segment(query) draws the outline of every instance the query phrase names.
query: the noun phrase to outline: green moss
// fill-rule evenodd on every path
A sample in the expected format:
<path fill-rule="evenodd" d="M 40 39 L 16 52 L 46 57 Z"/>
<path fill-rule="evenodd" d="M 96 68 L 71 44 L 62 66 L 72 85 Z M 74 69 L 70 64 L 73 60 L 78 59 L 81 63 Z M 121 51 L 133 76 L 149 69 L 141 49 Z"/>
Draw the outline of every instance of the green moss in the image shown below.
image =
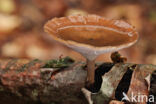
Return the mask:
<path fill-rule="evenodd" d="M 40 61 L 42 60 L 35 59 L 26 64 L 22 65 L 22 67 L 21 67 L 16 71 L 19 72 L 24 72 L 26 70 L 31 69 L 31 67 L 35 65 L 37 63 L 45 63 L 45 65 L 41 68 L 65 68 L 69 66 L 70 64 L 74 63 L 74 60 L 69 57 L 64 57 L 66 58 L 61 58 L 57 60 L 51 59 L 53 60 L 44 61 Z"/>
<path fill-rule="evenodd" d="M 74 63 L 74 60 L 69 57 L 64 57 L 66 58 L 61 58 L 58 60 L 48 60 L 44 66 L 42 67 L 45 68 L 65 68 L 69 66 L 70 64 Z"/>

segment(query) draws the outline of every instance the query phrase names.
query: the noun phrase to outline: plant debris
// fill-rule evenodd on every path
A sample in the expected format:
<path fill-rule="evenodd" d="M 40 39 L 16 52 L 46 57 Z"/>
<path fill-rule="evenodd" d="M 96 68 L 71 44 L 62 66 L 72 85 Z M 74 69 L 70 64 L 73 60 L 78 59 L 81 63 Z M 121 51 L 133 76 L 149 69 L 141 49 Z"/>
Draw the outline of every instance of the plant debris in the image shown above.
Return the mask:
<path fill-rule="evenodd" d="M 128 60 L 127 59 L 126 57 L 121 56 L 119 52 L 114 52 L 111 54 L 111 58 L 114 64 L 115 63 L 124 63 Z"/>

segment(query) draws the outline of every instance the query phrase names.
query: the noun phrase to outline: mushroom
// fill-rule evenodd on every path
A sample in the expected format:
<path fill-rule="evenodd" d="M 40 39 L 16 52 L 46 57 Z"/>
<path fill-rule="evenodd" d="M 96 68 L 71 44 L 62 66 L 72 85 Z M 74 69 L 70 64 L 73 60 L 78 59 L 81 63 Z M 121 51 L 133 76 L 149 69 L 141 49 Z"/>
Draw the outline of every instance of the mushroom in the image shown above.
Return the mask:
<path fill-rule="evenodd" d="M 89 84 L 93 84 L 94 82 L 95 62 L 96 57 L 104 53 L 117 51 L 121 49 L 126 48 L 132 45 L 137 42 L 138 37 L 138 33 L 135 31 L 134 27 L 127 23 L 121 20 L 114 20 L 108 19 L 95 15 L 90 15 L 84 16 L 79 15 L 57 18 L 55 18 L 47 22 L 44 27 L 44 30 L 52 36 L 54 40 L 59 41 L 59 42 L 76 51 L 83 55 L 87 60 L 87 81 Z"/>

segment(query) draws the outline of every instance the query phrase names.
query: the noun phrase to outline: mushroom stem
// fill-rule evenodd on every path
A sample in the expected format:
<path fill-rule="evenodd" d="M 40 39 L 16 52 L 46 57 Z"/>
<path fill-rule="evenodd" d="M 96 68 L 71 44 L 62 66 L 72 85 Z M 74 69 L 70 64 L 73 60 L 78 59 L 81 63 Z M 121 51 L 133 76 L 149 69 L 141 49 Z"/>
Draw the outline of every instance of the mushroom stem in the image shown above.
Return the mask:
<path fill-rule="evenodd" d="M 95 72 L 95 60 L 91 60 L 87 59 L 87 81 L 91 84 L 95 83 L 94 82 L 94 78 L 95 74 L 94 76 Z"/>

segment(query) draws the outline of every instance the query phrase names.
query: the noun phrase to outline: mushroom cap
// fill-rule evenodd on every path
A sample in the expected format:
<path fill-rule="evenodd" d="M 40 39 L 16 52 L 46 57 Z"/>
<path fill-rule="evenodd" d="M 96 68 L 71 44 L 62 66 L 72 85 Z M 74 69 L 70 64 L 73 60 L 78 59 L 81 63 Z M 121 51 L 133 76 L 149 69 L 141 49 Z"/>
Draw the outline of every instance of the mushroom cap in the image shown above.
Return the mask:
<path fill-rule="evenodd" d="M 121 20 L 114 20 L 108 19 L 95 15 L 82 16 L 80 15 L 71 16 L 58 18 L 55 18 L 47 22 L 44 27 L 44 30 L 52 36 L 54 40 L 58 41 L 60 42 L 80 53 L 87 58 L 91 60 L 95 58 L 100 54 L 108 52 L 117 51 L 123 48 L 129 47 L 130 46 L 134 44 L 138 39 L 138 34 L 135 30 L 134 27 L 129 24 L 128 23 Z"/>

